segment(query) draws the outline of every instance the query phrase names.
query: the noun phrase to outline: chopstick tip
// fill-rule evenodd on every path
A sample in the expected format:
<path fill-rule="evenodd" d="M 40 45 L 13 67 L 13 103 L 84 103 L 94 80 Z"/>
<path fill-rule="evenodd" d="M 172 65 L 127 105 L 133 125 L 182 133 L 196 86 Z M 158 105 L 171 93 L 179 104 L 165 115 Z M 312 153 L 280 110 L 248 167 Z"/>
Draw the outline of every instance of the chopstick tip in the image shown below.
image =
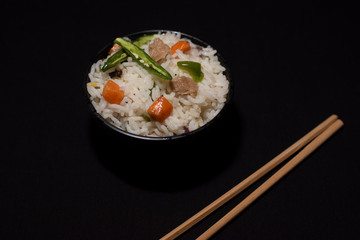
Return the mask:
<path fill-rule="evenodd" d="M 337 114 L 333 114 L 329 117 L 336 119 L 338 119 L 338 115 Z"/>
<path fill-rule="evenodd" d="M 341 127 L 345 124 L 344 123 L 341 119 L 337 119 L 337 121 L 340 127 Z"/>

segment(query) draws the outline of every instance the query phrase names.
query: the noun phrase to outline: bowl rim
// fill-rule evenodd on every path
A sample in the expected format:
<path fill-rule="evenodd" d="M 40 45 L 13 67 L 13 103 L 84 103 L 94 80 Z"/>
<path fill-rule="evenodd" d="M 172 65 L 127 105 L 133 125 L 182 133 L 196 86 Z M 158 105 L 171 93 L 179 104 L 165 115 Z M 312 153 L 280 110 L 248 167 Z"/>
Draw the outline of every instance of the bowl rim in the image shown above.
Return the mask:
<path fill-rule="evenodd" d="M 204 125 L 192 131 L 179 135 L 160 137 L 147 136 L 131 133 L 116 126 L 109 122 L 98 113 L 95 108 L 92 104 L 90 99 L 90 95 L 87 90 L 87 85 L 90 81 L 88 75 L 91 69 L 91 67 L 95 62 L 99 60 L 102 55 L 113 45 L 113 42 L 109 42 L 109 43 L 99 50 L 92 60 L 87 68 L 87 71 L 85 77 L 85 81 L 83 85 L 86 99 L 89 107 L 91 111 L 96 117 L 99 120 L 107 127 L 114 131 L 133 138 L 137 139 L 155 141 L 164 141 L 180 139 L 199 133 L 206 129 L 210 126 L 214 124 L 221 116 L 228 106 L 232 98 L 234 85 L 232 80 L 230 71 L 226 62 L 219 52 L 217 50 L 216 55 L 220 63 L 225 69 L 224 73 L 229 83 L 229 88 L 224 106 L 222 108 L 215 117 L 208 122 Z M 182 38 L 186 38 L 190 40 L 194 43 L 201 46 L 206 47 L 211 45 L 203 41 L 198 38 L 183 32 L 171 30 L 147 30 L 139 31 L 123 35 L 123 37 L 127 37 L 131 39 L 131 37 L 138 37 L 142 35 L 164 33 L 169 32 L 177 34 L 180 34 Z"/>

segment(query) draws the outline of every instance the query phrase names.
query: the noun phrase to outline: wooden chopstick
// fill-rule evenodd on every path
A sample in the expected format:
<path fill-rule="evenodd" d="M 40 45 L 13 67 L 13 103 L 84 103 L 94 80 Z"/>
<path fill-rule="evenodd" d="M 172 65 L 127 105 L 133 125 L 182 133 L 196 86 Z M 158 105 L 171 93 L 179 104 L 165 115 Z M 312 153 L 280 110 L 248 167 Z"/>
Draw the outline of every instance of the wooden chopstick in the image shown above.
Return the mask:
<path fill-rule="evenodd" d="M 324 121 L 307 134 L 292 145 L 277 156 L 244 180 L 227 192 L 206 207 L 183 223 L 173 230 L 161 238 L 160 240 L 170 240 L 174 239 L 180 235 L 200 221 L 231 199 L 267 173 L 277 166 L 282 162 L 298 151 L 320 134 L 338 119 L 337 115 L 332 115 Z"/>
<path fill-rule="evenodd" d="M 208 239 L 220 229 L 224 226 L 254 201 L 296 166 L 315 150 L 330 137 L 338 130 L 343 126 L 343 122 L 339 119 L 334 122 L 333 124 L 317 137 L 310 143 L 292 159 L 273 175 L 260 186 L 241 202 L 222 218 L 206 231 L 201 235 L 196 240 L 203 240 Z"/>

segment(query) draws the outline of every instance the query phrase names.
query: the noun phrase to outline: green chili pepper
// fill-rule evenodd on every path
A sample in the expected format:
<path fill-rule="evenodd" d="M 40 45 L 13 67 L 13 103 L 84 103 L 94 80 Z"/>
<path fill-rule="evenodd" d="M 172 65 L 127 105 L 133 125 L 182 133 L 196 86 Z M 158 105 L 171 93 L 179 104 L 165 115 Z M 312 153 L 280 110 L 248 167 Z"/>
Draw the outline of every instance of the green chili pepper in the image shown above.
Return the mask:
<path fill-rule="evenodd" d="M 202 71 L 201 70 L 201 64 L 197 62 L 189 61 L 179 61 L 178 63 L 177 61 L 177 66 L 181 69 L 188 71 L 189 73 L 192 77 L 195 82 L 199 82 L 203 79 L 204 75 Z"/>
<path fill-rule="evenodd" d="M 120 63 L 126 60 L 128 57 L 124 50 L 122 49 L 115 53 L 110 57 L 108 59 L 104 64 L 101 69 L 104 72 Z"/>
<path fill-rule="evenodd" d="M 150 122 L 151 121 L 150 117 L 146 115 L 142 115 L 142 117 L 146 122 Z"/>
<path fill-rule="evenodd" d="M 168 72 L 159 64 L 150 57 L 145 51 L 134 44 L 122 38 L 116 38 L 115 41 L 117 44 L 121 45 L 125 52 L 141 66 L 149 72 L 154 74 L 160 77 L 161 78 L 168 80 L 172 80 L 172 77 L 169 72 Z"/>
<path fill-rule="evenodd" d="M 134 41 L 134 44 L 138 46 L 139 47 L 143 46 L 144 45 L 149 42 L 149 41 L 153 39 L 154 35 L 143 35 L 145 36 L 141 36 Z"/>
<path fill-rule="evenodd" d="M 128 56 L 123 49 L 121 49 L 115 53 L 105 62 L 104 66 L 102 66 L 101 70 L 104 72 L 122 62 L 126 61 L 128 57 Z M 141 36 L 134 41 L 134 44 L 140 47 L 145 44 L 149 42 L 154 36 L 155 35 L 143 35 L 145 36 Z"/>

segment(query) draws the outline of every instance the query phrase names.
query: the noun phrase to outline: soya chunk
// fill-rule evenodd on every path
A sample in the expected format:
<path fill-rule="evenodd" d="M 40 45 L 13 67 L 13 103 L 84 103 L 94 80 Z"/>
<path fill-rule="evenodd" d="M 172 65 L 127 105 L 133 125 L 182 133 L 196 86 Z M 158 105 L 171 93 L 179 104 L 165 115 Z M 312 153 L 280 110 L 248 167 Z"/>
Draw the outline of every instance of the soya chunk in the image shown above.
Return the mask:
<path fill-rule="evenodd" d="M 196 97 L 198 89 L 198 85 L 197 84 L 193 79 L 183 76 L 179 77 L 175 77 L 171 82 L 171 86 L 174 92 L 180 95 L 186 95 L 188 94 L 192 96 L 192 97 Z"/>
<path fill-rule="evenodd" d="M 166 57 L 169 53 L 170 55 L 170 47 L 164 43 L 163 42 L 163 41 L 157 38 L 149 45 L 149 54 L 152 59 L 157 62 L 160 63 L 165 60 Z"/>

